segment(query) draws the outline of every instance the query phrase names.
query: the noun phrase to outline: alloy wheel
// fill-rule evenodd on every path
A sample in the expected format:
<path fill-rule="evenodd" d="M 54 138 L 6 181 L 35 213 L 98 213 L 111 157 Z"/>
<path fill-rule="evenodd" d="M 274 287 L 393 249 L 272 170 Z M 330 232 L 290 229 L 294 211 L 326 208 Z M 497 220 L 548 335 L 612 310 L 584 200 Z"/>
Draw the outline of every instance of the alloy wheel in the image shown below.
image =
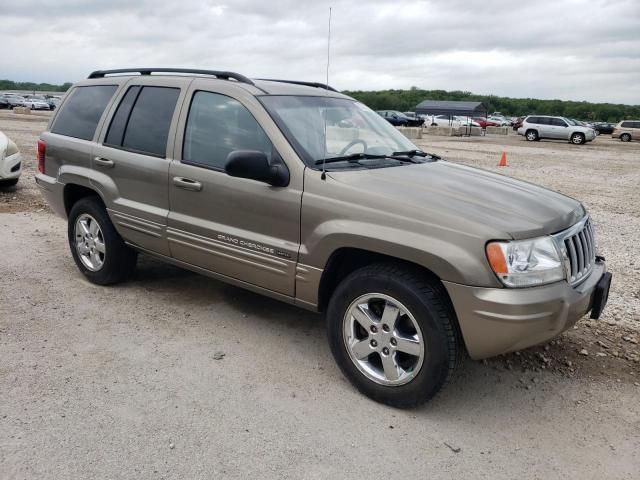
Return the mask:
<path fill-rule="evenodd" d="M 373 293 L 360 296 L 350 304 L 343 321 L 343 335 L 345 346 L 350 358 L 359 371 L 372 381 L 385 386 L 396 386 L 408 383 L 418 374 L 425 358 L 425 345 L 421 330 L 414 316 L 401 302 L 385 294 Z"/>
<path fill-rule="evenodd" d="M 95 272 L 100 270 L 104 264 L 106 252 L 105 244 L 103 234 L 99 224 L 91 215 L 84 213 L 79 215 L 75 223 L 74 231 L 75 235 L 75 246 L 78 256 L 85 267 L 91 271 Z"/>

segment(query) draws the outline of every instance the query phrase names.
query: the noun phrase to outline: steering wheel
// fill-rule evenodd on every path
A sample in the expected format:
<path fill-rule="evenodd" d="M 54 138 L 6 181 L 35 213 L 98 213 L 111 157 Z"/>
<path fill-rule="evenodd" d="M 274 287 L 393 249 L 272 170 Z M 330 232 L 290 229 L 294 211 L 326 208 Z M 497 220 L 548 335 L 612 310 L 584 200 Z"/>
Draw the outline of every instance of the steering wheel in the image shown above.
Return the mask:
<path fill-rule="evenodd" d="M 368 149 L 368 145 L 367 144 L 364 140 L 360 139 L 355 139 L 350 142 L 341 150 L 339 155 L 343 155 L 348 151 L 354 146 L 358 144 L 362 144 L 364 149 L 364 153 L 366 153 Z"/>

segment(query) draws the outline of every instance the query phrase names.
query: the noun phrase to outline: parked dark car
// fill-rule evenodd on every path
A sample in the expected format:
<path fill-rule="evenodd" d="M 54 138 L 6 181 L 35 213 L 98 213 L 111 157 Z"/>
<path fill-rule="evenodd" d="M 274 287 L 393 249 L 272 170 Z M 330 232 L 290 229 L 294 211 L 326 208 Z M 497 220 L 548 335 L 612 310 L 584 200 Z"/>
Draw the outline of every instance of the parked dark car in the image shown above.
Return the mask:
<path fill-rule="evenodd" d="M 58 97 L 49 97 L 45 100 L 49 105 L 49 109 L 51 110 L 55 110 L 55 109 L 60 103 L 60 98 Z"/>
<path fill-rule="evenodd" d="M 390 123 L 395 126 L 408 126 L 412 127 L 421 126 L 424 124 L 424 119 L 420 118 L 411 118 L 399 111 L 387 110 L 377 111 L 377 113 L 387 120 Z"/>
<path fill-rule="evenodd" d="M 615 126 L 615 124 L 604 122 L 597 122 L 596 124 L 595 122 L 593 128 L 600 134 L 612 134 L 614 130 Z"/>

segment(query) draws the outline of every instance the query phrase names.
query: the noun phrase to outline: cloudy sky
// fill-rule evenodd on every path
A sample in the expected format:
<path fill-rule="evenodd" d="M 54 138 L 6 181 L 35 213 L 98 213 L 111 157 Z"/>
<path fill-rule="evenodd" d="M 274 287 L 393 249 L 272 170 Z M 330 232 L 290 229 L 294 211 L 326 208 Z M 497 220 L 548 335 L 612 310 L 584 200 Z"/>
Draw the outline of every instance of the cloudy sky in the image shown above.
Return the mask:
<path fill-rule="evenodd" d="M 375 89 L 419 87 L 429 89 L 462 90 L 503 96 L 549 98 L 640 104 L 640 0 L 543 0 L 523 1 L 467 0 L 397 1 L 319 0 L 0 0 L 0 79 L 59 83 L 81 79 L 92 70 L 133 66 L 176 66 L 234 70 L 249 76 L 321 81 L 325 80 L 328 12 L 332 6 L 332 29 L 330 83 L 338 89 Z"/>

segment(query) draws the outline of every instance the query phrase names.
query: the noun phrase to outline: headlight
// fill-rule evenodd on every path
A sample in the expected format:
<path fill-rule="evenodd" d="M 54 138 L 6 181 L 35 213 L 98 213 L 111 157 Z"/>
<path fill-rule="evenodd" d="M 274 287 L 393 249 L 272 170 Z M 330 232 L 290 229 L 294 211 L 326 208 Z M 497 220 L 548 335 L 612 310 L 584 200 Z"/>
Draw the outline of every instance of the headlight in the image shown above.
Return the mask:
<path fill-rule="evenodd" d="M 562 280 L 566 278 L 559 251 L 551 237 L 544 237 L 519 241 L 489 242 L 486 247 L 486 254 L 492 269 L 505 286 L 514 288 L 541 285 Z"/>
<path fill-rule="evenodd" d="M 12 156 L 13 155 L 19 152 L 17 145 L 12 141 L 8 139 L 8 141 L 6 149 L 6 157 Z"/>

